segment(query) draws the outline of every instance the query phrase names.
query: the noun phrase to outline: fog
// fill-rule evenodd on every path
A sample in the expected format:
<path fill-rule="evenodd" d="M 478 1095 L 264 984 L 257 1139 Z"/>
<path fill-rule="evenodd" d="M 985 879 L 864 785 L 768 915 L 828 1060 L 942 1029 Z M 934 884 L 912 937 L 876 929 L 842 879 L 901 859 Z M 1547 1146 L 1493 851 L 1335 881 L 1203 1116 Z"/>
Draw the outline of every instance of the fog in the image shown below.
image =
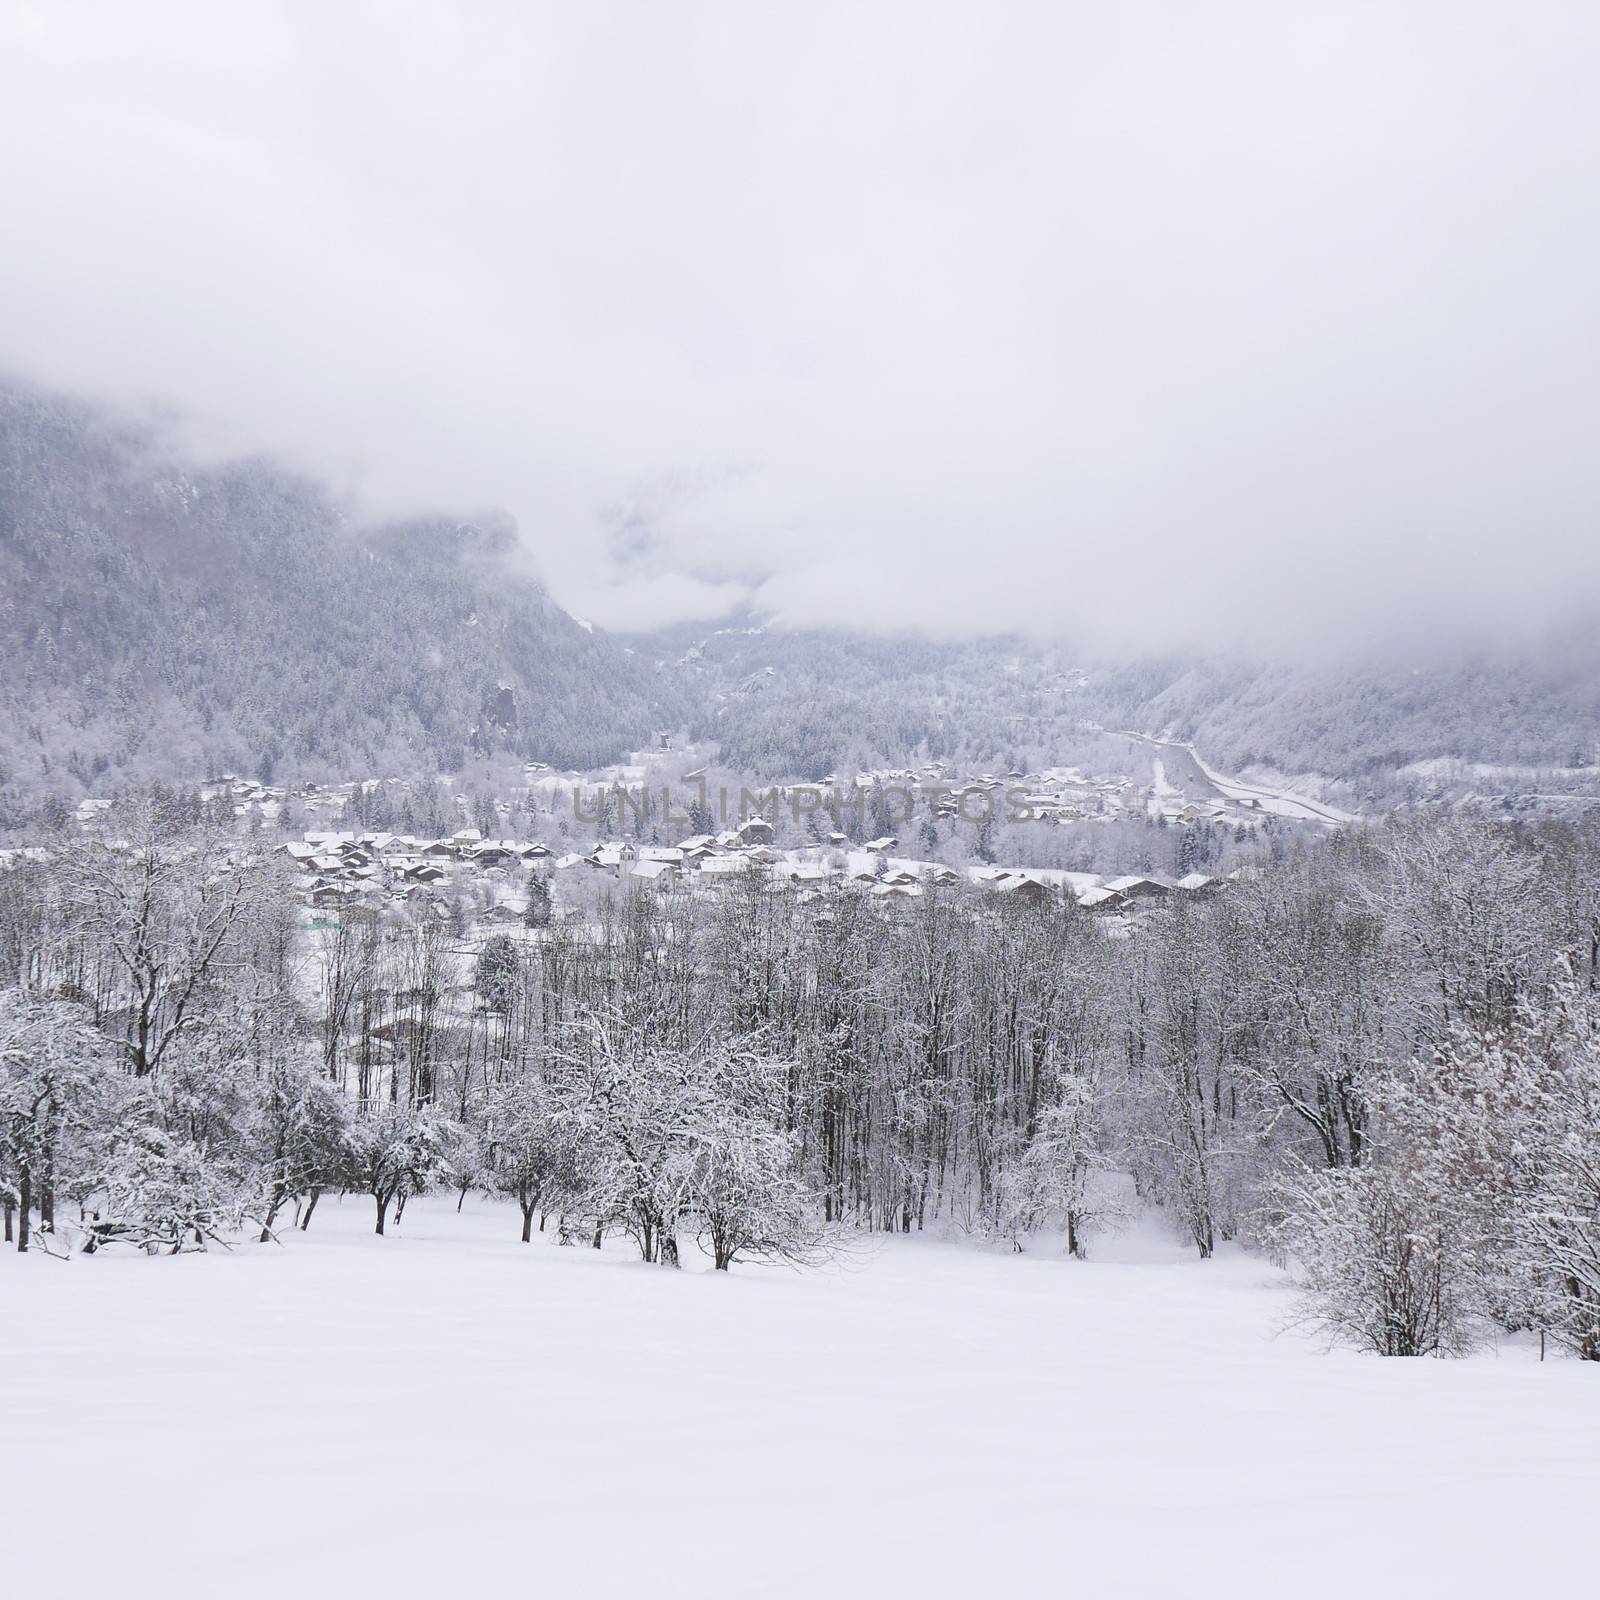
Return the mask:
<path fill-rule="evenodd" d="M 1075 629 L 1116 644 L 1366 648 L 1381 638 L 1536 637 L 1600 598 L 1596 166 L 1600 8 L 1546 4 L 908 5 L 51 5 L 0 10 L 0 369 L 176 419 L 197 452 L 268 451 L 331 480 L 372 515 L 499 506 L 516 516 L 524 558 L 573 612 L 629 628 L 756 607 L 786 621 L 934 630 Z"/>

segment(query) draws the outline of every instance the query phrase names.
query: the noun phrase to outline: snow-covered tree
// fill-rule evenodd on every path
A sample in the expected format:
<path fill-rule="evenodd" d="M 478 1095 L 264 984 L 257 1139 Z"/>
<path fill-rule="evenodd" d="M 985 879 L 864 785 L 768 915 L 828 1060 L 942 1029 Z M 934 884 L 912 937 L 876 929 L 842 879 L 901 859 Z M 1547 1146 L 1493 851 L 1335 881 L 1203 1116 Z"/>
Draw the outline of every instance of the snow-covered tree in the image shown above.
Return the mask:
<path fill-rule="evenodd" d="M 259 1216 L 259 1195 L 248 1173 L 214 1157 L 192 1141 L 173 1136 L 148 1113 L 149 1101 L 145 1099 L 115 1138 L 103 1169 L 97 1173 L 85 1207 L 85 1254 L 111 1243 L 128 1243 L 149 1251 L 176 1254 L 187 1248 L 205 1249 L 208 1241 L 226 1242 L 251 1216 Z"/>
<path fill-rule="evenodd" d="M 102 1146 L 119 1111 L 125 1086 L 106 1038 L 92 1026 L 91 1016 L 80 1004 L 46 999 L 16 989 L 0 992 L 0 1194 L 3 1198 L 7 1241 L 14 1231 L 18 1251 L 30 1248 L 33 1210 L 38 1209 L 41 1230 L 53 1229 L 57 1196 L 76 1193 L 102 1157 Z"/>
<path fill-rule="evenodd" d="M 369 1107 L 366 1113 L 351 1120 L 344 1131 L 343 1178 L 349 1188 L 372 1196 L 375 1204 L 375 1234 L 384 1235 L 391 1205 L 410 1195 L 425 1192 L 437 1179 L 446 1162 L 451 1125 L 427 1107 L 391 1102 Z"/>
<path fill-rule="evenodd" d="M 1034 1136 L 1020 1159 L 1008 1173 L 1002 1211 L 1007 1231 L 1014 1237 L 1054 1219 L 1064 1229 L 1067 1252 L 1082 1257 L 1089 1232 L 1121 1214 L 1111 1197 L 1096 1192 L 1093 1179 L 1108 1168 L 1098 1127 L 1100 1108 L 1094 1084 L 1083 1078 L 1068 1079 L 1059 1103 L 1040 1112 Z"/>
<path fill-rule="evenodd" d="M 778 1123 L 787 1064 L 747 1050 L 711 1047 L 699 1058 L 702 1094 L 694 1135 L 694 1154 L 689 1199 L 717 1270 L 726 1270 L 738 1259 L 805 1261 L 816 1257 L 824 1237 L 817 1224 L 815 1199 L 799 1175 L 799 1140 Z"/>
<path fill-rule="evenodd" d="M 582 1191 L 577 1167 L 579 1127 L 550 1085 L 532 1074 L 511 1079 L 491 1090 L 483 1107 L 481 1174 L 490 1192 L 511 1198 L 520 1209 L 523 1243 L 531 1241 L 534 1219 Z"/>
<path fill-rule="evenodd" d="M 1461 1206 L 1430 1165 L 1413 1166 L 1397 1159 L 1351 1168 L 1299 1168 L 1282 1173 L 1269 1188 L 1267 1203 L 1275 1214 L 1262 1232 L 1286 1256 L 1299 1281 L 1301 1315 L 1340 1341 L 1395 1357 L 1462 1353 L 1470 1348 L 1485 1315 L 1484 1276 L 1487 1241 L 1479 1215 Z"/>

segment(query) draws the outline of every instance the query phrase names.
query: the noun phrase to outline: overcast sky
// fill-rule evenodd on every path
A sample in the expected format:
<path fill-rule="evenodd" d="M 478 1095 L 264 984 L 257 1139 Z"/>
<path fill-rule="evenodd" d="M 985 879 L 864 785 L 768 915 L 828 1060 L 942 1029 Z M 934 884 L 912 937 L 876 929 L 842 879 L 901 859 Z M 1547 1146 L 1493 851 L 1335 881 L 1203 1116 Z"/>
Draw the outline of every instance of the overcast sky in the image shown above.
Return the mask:
<path fill-rule="evenodd" d="M 1514 3 L 1011 4 L 429 4 L 8 3 L 0 26 L 0 368 L 92 395 L 178 407 L 205 449 L 275 451 L 359 493 L 374 512 L 504 506 L 517 517 L 527 558 L 568 608 L 609 626 L 635 626 L 755 605 L 794 620 L 957 629 L 1085 627 L 1137 643 L 1351 641 L 1403 627 L 1539 627 L 1600 595 L 1597 319 L 1600 5 Z"/>

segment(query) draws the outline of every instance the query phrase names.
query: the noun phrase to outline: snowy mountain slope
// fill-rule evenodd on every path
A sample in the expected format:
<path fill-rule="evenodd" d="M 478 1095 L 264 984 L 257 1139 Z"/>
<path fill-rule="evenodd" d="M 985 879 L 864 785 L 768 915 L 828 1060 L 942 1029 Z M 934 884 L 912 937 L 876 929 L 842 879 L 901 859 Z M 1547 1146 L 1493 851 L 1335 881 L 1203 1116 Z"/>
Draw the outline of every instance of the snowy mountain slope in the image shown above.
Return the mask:
<path fill-rule="evenodd" d="M 514 534 L 501 518 L 360 528 L 322 488 L 256 461 L 199 469 L 175 461 L 158 440 L 69 402 L 20 388 L 0 390 L 0 788 L 67 789 L 204 776 L 208 771 L 342 777 L 376 771 L 455 770 L 470 749 L 492 749 L 567 765 L 609 760 L 684 714 L 666 684 L 605 637 L 572 620 L 507 559 Z"/>

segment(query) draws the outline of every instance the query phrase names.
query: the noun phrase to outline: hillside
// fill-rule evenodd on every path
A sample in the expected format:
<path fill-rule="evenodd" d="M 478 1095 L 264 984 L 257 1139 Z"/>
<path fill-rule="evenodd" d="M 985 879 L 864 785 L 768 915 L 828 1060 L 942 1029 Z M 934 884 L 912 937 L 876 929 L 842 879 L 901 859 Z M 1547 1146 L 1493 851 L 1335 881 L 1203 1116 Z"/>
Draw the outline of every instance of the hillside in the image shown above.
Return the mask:
<path fill-rule="evenodd" d="M 660 683 L 611 640 L 574 622 L 507 561 L 514 534 L 494 519 L 361 528 L 319 487 L 259 461 L 200 470 L 178 464 L 156 439 L 69 402 L 14 387 L 0 389 L 0 788 L 12 798 L 198 775 L 219 769 L 292 778 L 457 768 L 472 749 L 571 766 L 610 760 L 683 711 L 660 701 Z"/>
<path fill-rule="evenodd" d="M 1040 642 L 1008 636 L 953 643 L 766 626 L 756 617 L 718 628 L 679 628 L 628 640 L 697 704 L 699 735 L 719 741 L 729 765 L 814 778 L 837 766 L 891 764 L 922 754 L 978 766 L 1027 767 L 1100 759 L 1095 730 L 1152 732 L 1194 743 L 1206 758 L 1233 772 L 1309 776 L 1344 803 L 1381 805 L 1440 795 L 1442 770 L 1473 765 L 1472 781 L 1491 792 L 1590 791 L 1600 779 L 1600 643 L 1591 630 L 1546 643 L 1540 654 L 1412 654 L 1339 663 L 1143 655 L 1115 661 L 1086 654 L 1067 640 Z"/>

